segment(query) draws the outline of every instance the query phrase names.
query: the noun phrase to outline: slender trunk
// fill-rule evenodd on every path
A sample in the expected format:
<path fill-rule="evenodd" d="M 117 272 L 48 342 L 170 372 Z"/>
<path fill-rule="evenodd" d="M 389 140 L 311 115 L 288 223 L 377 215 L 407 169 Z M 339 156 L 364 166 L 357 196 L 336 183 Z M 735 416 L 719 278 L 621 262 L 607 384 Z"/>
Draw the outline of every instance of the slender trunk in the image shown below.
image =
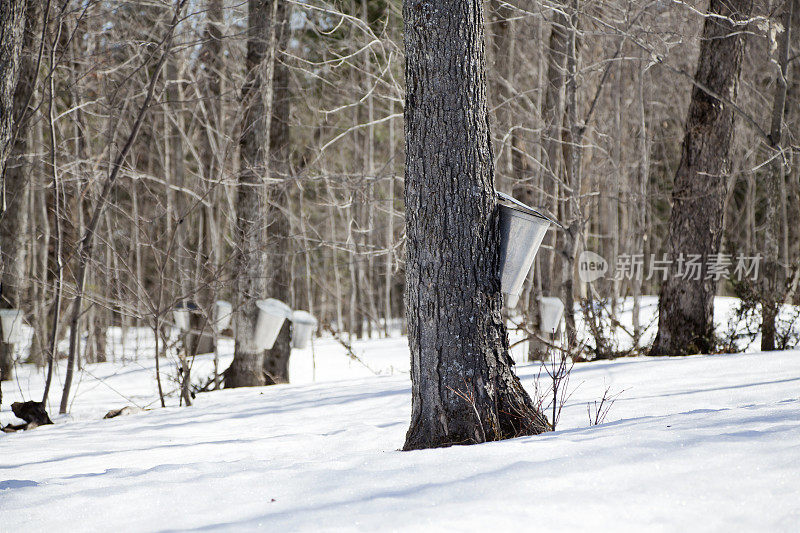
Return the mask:
<path fill-rule="evenodd" d="M 640 68 L 638 83 L 639 119 L 639 148 L 641 156 L 638 186 L 638 205 L 635 207 L 637 246 L 641 247 L 636 251 L 647 258 L 647 237 L 646 216 L 648 203 L 647 190 L 649 179 L 649 146 L 646 117 L 645 113 L 647 109 L 644 78 L 646 73 L 643 63 Z M 640 319 L 641 296 L 642 290 L 642 276 L 635 276 L 633 280 L 633 312 L 632 319 L 634 348 L 638 348 L 641 342 L 642 332 L 642 325 Z"/>
<path fill-rule="evenodd" d="M 782 240 L 781 235 L 782 229 L 788 227 L 780 224 L 785 221 L 785 173 L 781 139 L 787 93 L 788 59 L 791 40 L 793 11 L 796 0 L 784 0 L 782 25 L 784 29 L 780 37 L 778 52 L 776 82 L 767 152 L 772 159 L 766 185 L 767 207 L 766 205 L 764 249 L 765 260 L 761 294 L 762 323 L 761 328 L 761 351 L 776 350 L 776 320 L 784 294 L 784 286 L 788 261 L 781 261 Z"/>
<path fill-rule="evenodd" d="M 266 296 L 268 289 L 266 281 L 267 257 L 265 248 L 267 243 L 268 184 L 270 136 L 273 97 L 272 88 L 274 57 L 275 27 L 273 23 L 278 5 L 283 0 L 248 0 L 248 36 L 246 62 L 247 79 L 242 89 L 244 112 L 240 142 L 240 168 L 237 188 L 235 242 L 238 247 L 234 263 L 235 293 L 236 297 L 234 317 L 236 328 L 234 359 L 225 373 L 225 387 L 259 386 L 266 383 L 263 367 L 265 353 L 255 345 L 254 335 L 258 311 L 256 301 Z"/>
<path fill-rule="evenodd" d="M 547 52 L 547 74 L 541 113 L 544 123 L 542 140 L 543 150 L 542 171 L 542 187 L 545 198 L 545 204 L 552 213 L 558 214 L 559 183 L 563 175 L 560 155 L 562 108 L 565 79 L 568 22 L 562 10 L 554 10 Z M 543 294 L 551 295 L 554 276 L 555 258 L 553 252 L 546 252 L 541 256 Z M 543 244 L 555 251 L 557 235 L 556 231 L 550 231 L 545 236 Z"/>
<path fill-rule="evenodd" d="M 269 136 L 270 180 L 269 184 L 268 233 L 272 279 L 268 292 L 278 299 L 291 305 L 290 292 L 292 273 L 290 269 L 290 226 L 287 214 L 290 177 L 289 153 L 290 143 L 290 130 L 289 125 L 291 100 L 290 73 L 286 62 L 287 56 L 276 56 L 272 80 L 272 113 Z M 264 372 L 276 383 L 289 382 L 289 360 L 291 353 L 291 322 L 286 319 L 272 349 L 268 350 L 264 359 Z M 278 1 L 275 17 L 275 38 L 276 54 L 285 51 L 290 35 L 289 17 L 291 12 L 290 5 L 284 1 Z M 306 245 L 304 252 L 307 268 L 309 251 Z M 302 222 L 302 201 L 299 214 Z M 303 192 L 300 187 L 299 193 L 302 199 Z"/>
<path fill-rule="evenodd" d="M 387 193 L 386 235 L 385 240 L 386 253 L 384 269 L 384 334 L 388 337 L 391 333 L 392 310 L 391 306 L 393 270 L 394 266 L 394 212 L 395 190 L 395 163 L 396 151 L 395 142 L 395 119 L 390 119 L 389 124 L 389 153 Z M 395 108 L 393 99 L 390 104 L 389 113 L 393 116 Z"/>
<path fill-rule="evenodd" d="M 46 403 L 48 399 L 55 365 L 57 365 L 59 332 L 64 269 L 63 253 L 64 237 L 62 203 L 62 187 L 57 166 L 56 147 L 56 137 L 53 106 L 54 94 L 54 77 L 50 75 L 48 91 L 48 128 L 50 167 L 53 192 L 53 213 L 56 238 L 55 263 L 55 285 L 54 290 L 55 296 L 51 314 L 52 319 L 48 349 L 48 363 L 47 374 L 42 402 Z M 50 64 L 52 69 L 54 64 L 56 38 L 50 48 Z"/>
<path fill-rule="evenodd" d="M 341 333 L 345 325 L 343 307 L 342 284 L 337 251 L 337 248 L 332 247 L 331 252 L 331 261 L 334 277 L 336 316 L 336 321 L 337 331 Z M 331 242 L 335 242 L 337 234 L 336 229 L 336 212 L 334 208 L 335 202 L 335 196 L 329 179 L 325 179 L 325 183 L 328 196 L 328 214 L 330 237 Z"/>
<path fill-rule="evenodd" d="M 559 252 L 561 263 L 561 297 L 564 304 L 564 312 L 567 348 L 570 351 L 577 346 L 577 337 L 574 306 L 574 264 L 583 229 L 580 200 L 581 184 L 581 148 L 582 126 L 578 124 L 577 114 L 578 110 L 577 94 L 578 0 L 572 0 L 569 10 L 570 14 L 567 31 L 566 60 L 567 77 L 565 87 L 564 126 L 562 130 L 562 154 L 565 170 L 565 182 L 563 202 L 563 220 L 568 224 L 560 243 Z"/>

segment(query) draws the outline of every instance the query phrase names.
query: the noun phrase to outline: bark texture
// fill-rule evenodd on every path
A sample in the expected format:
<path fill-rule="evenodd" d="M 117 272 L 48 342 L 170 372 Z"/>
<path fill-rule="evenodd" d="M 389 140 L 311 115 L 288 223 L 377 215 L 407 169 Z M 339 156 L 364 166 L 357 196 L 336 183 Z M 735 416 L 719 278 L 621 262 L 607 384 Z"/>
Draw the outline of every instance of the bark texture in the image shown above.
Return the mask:
<path fill-rule="evenodd" d="M 498 221 L 494 191 L 494 172 L 487 113 L 483 19 L 483 8 L 480 2 L 404 0 L 407 95 L 405 113 L 406 157 L 405 188 L 407 235 L 406 309 L 411 357 L 412 395 L 412 418 L 404 446 L 405 450 L 475 443 L 543 432 L 550 426 L 513 373 L 506 330 L 501 315 L 498 243 Z"/>
<path fill-rule="evenodd" d="M 290 305 L 290 292 L 291 278 L 289 254 L 289 244 L 290 225 L 286 214 L 288 194 L 290 132 L 289 127 L 291 97 L 289 69 L 285 62 L 286 57 L 277 55 L 274 63 L 272 113 L 270 129 L 270 173 L 271 179 L 269 183 L 268 232 L 270 270 L 271 274 L 269 291 L 273 297 Z M 289 381 L 288 363 L 291 352 L 291 322 L 286 320 L 272 349 L 267 351 L 264 361 L 264 371 L 270 379 L 278 383 Z M 290 33 L 289 18 L 290 10 L 286 2 L 279 2 L 276 9 L 276 54 L 286 49 Z"/>
<path fill-rule="evenodd" d="M 234 359 L 225 373 L 225 387 L 261 386 L 266 383 L 263 370 L 264 352 L 257 349 L 253 338 L 258 312 L 256 301 L 267 295 L 266 271 L 267 267 L 266 241 L 268 196 L 267 184 L 271 118 L 274 35 L 272 20 L 276 0 L 248 0 L 248 36 L 246 62 L 247 78 L 242 90 L 244 115 L 240 140 L 240 171 L 238 177 L 236 215 L 236 241 L 238 248 L 236 255 L 234 272 L 236 303 L 234 317 L 236 326 Z"/>
<path fill-rule="evenodd" d="M 672 259 L 670 274 L 662 286 L 659 301 L 659 323 L 658 332 L 650 355 L 680 355 L 709 352 L 715 345 L 713 326 L 713 300 L 717 286 L 715 279 L 706 279 L 705 265 L 710 257 L 719 252 L 723 226 L 723 210 L 730 170 L 729 151 L 734 130 L 734 109 L 713 95 L 718 95 L 732 102 L 736 99 L 738 81 L 744 48 L 745 26 L 732 22 L 748 19 L 753 5 L 752 0 L 711 0 L 704 26 L 697 69 L 686 123 L 681 159 L 674 182 L 672 210 L 670 216 L 668 244 Z M 678 278 L 681 254 L 685 260 L 692 254 L 700 257 L 703 268 L 698 280 Z"/>
<path fill-rule="evenodd" d="M 28 90 L 28 72 L 33 69 L 27 65 L 28 61 L 20 60 L 25 22 L 26 0 L 0 2 L 0 174 L 4 177 L 0 186 L 0 271 L 2 278 L 0 285 L 0 308 L 15 307 L 20 305 L 21 283 L 24 277 L 24 233 L 27 217 L 27 209 L 21 208 L 28 203 L 22 170 L 18 168 L 21 162 L 16 159 L 12 163 L 10 173 L 6 169 L 6 160 L 12 149 L 11 143 L 13 118 L 19 117 L 24 101 L 19 94 Z M 14 346 L 0 341 L 0 380 L 11 380 Z M 20 84 L 16 81 L 22 69 Z"/>
<path fill-rule="evenodd" d="M 16 1 L 4 1 L 0 3 L 0 172 L 4 167 L 9 148 L 13 118 L 13 96 L 16 89 L 19 65 L 19 58 L 22 45 L 25 16 L 26 1 L 20 0 Z"/>
<path fill-rule="evenodd" d="M 761 351 L 771 351 L 776 349 L 776 319 L 787 291 L 785 287 L 788 264 L 788 257 L 782 261 L 779 254 L 782 228 L 786 227 L 786 220 L 778 216 L 779 206 L 786 201 L 784 157 L 782 153 L 782 127 L 787 103 L 789 51 L 793 36 L 792 29 L 793 12 L 799 0 L 785 0 L 780 13 L 780 20 L 783 30 L 778 40 L 777 70 L 767 154 L 772 158 L 765 188 L 767 195 L 765 219 L 764 251 L 765 261 L 760 296 L 762 322 L 761 327 Z"/>

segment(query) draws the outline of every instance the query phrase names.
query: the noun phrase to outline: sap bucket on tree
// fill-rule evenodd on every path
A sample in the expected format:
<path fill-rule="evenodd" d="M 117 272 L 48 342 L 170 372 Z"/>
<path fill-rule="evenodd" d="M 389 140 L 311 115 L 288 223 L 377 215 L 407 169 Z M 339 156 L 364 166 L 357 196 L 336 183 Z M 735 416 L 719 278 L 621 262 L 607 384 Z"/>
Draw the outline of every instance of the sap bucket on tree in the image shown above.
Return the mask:
<path fill-rule="evenodd" d="M 540 314 L 541 318 L 540 325 L 540 329 L 542 333 L 553 334 L 559 329 L 564 309 L 564 304 L 558 297 L 542 297 L 540 300 Z"/>
<path fill-rule="evenodd" d="M 285 320 L 291 317 L 292 311 L 290 307 L 284 303 L 278 300 L 272 298 L 264 300 L 258 300 L 256 304 L 259 311 L 254 334 L 254 340 L 257 350 L 260 351 L 272 348 Z"/>
<path fill-rule="evenodd" d="M 498 204 L 500 212 L 500 256 L 501 290 L 506 296 L 506 307 L 515 307 L 523 286 L 545 234 L 552 221 L 532 208 L 505 194 L 498 192 Z"/>
<path fill-rule="evenodd" d="M 302 349 L 306 348 L 311 338 L 317 327 L 318 323 L 316 317 L 305 311 L 299 310 L 292 314 L 292 348 Z"/>
<path fill-rule="evenodd" d="M 23 311 L 16 309 L 0 309 L 0 327 L 2 330 L 2 339 L 4 343 L 13 344 L 17 344 L 23 342 Z"/>
<path fill-rule="evenodd" d="M 217 332 L 220 332 L 227 329 L 230 325 L 232 316 L 232 303 L 222 300 L 217 300 L 215 303 L 215 325 Z"/>

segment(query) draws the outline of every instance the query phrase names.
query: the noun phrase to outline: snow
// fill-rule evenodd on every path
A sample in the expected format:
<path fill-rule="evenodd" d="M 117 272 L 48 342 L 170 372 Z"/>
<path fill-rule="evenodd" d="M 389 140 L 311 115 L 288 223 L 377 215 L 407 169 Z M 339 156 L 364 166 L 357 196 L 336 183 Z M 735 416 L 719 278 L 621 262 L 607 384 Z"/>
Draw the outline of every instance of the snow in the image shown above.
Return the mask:
<path fill-rule="evenodd" d="M 126 358 L 83 368 L 70 416 L 54 417 L 56 424 L 21 433 L 0 435 L 0 531 L 163 531 L 190 530 L 353 531 L 509 530 L 720 531 L 796 531 L 800 522 L 800 351 L 668 358 L 631 358 L 576 364 L 570 379 L 571 392 L 556 432 L 500 442 L 413 452 L 400 452 L 411 411 L 407 340 L 401 337 L 354 342 L 353 349 L 364 364 L 351 360 L 335 339 L 315 339 L 313 349 L 294 350 L 290 367 L 293 384 L 198 394 L 194 407 L 177 407 L 177 395 L 169 396 L 167 409 L 157 408 L 157 394 L 146 331 L 134 342 L 126 338 Z M 18 368 L 19 382 L 3 382 L 2 424 L 11 423 L 10 402 L 41 397 L 42 375 L 24 364 Z M 600 399 L 606 389 L 620 394 L 603 425 L 590 426 L 586 404 Z M 144 413 L 102 421 L 104 412 L 125 405 L 149 407 Z M 533 364 L 518 364 L 518 373 L 531 393 L 540 368 Z M 213 365 L 211 355 L 197 359 L 192 373 L 205 377 Z M 49 413 L 57 412 L 62 366 L 50 397 Z M 221 344 L 221 369 L 230 361 L 230 342 Z M 163 371 L 174 373 L 174 361 L 162 359 Z M 165 387 L 172 392 L 177 384 L 165 378 Z"/>

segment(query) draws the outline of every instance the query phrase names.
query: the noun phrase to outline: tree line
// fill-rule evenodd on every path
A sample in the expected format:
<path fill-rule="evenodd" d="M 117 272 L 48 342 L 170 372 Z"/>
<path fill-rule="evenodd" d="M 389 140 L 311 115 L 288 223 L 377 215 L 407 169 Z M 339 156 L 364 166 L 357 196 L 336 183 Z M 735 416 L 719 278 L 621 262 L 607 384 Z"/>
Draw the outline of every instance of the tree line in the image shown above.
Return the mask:
<path fill-rule="evenodd" d="M 453 406 L 463 423 L 464 392 L 478 382 L 486 394 L 468 397 L 489 407 L 479 437 L 472 422 L 444 430 L 415 406 L 414 424 L 428 425 L 409 447 L 440 431 L 440 442 L 482 440 L 547 426 L 531 407 L 508 365 L 505 315 L 528 336 L 530 358 L 541 358 L 549 343 L 539 332 L 541 296 L 557 296 L 565 303 L 566 351 L 579 359 L 614 357 L 624 353 L 685 354 L 720 350 L 724 340 L 713 324 L 713 295 L 738 295 L 758 321 L 763 350 L 786 346 L 780 305 L 796 301 L 800 191 L 800 54 L 797 0 L 683 3 L 600 1 L 458 3 L 453 1 L 155 0 L 151 2 L 6 0 L 2 4 L 0 140 L 3 171 L 0 253 L 2 260 L 2 308 L 22 309 L 35 334 L 28 354 L 0 343 L 0 371 L 9 380 L 15 363 L 27 361 L 46 367 L 63 356 L 68 360 L 62 411 L 67 407 L 71 371 L 79 364 L 106 360 L 108 327 L 148 327 L 163 350 L 174 307 L 190 302 L 208 320 L 218 299 L 234 301 L 236 354 L 224 377 L 226 387 L 287 381 L 291 330 L 288 322 L 266 354 L 251 344 L 258 298 L 273 297 L 318 316 L 322 328 L 340 339 L 389 335 L 395 329 L 409 333 L 416 399 L 435 393 L 419 405 Z M 518 307 L 504 310 L 495 287 L 494 189 L 504 191 L 559 221 L 562 226 L 548 232 Z M 720 253 L 764 257 L 758 280 L 687 279 L 675 274 L 680 253 L 707 258 Z M 608 276 L 588 284 L 577 275 L 582 251 L 593 251 L 613 263 L 626 256 L 669 258 L 666 277 Z M 658 334 L 652 346 L 642 341 L 641 296 L 659 294 Z M 436 358 L 475 350 L 498 357 L 447 366 L 447 377 L 425 374 Z M 631 350 L 618 347 L 620 304 L 632 304 Z M 428 375 L 443 392 L 417 389 Z M 577 318 L 582 318 L 591 343 L 578 337 Z"/>

